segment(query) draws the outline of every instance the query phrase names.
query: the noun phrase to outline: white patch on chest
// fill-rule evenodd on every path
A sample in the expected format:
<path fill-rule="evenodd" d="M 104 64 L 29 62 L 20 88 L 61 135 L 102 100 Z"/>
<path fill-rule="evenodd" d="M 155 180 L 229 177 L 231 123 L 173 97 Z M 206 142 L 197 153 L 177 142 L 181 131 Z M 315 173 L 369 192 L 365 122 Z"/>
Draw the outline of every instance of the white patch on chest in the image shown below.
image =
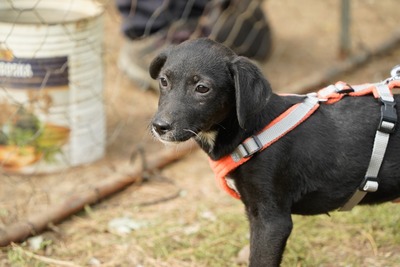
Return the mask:
<path fill-rule="evenodd" d="M 225 176 L 226 183 L 228 186 L 229 187 L 233 190 L 239 195 L 240 195 L 240 194 L 236 186 L 236 183 L 234 179 L 228 176 L 226 178 Z"/>
<path fill-rule="evenodd" d="M 210 131 L 208 132 L 199 132 L 196 136 L 195 138 L 202 143 L 207 144 L 210 148 L 209 150 L 211 151 L 214 147 L 215 146 L 215 142 L 217 134 L 217 132 L 215 131 Z"/>

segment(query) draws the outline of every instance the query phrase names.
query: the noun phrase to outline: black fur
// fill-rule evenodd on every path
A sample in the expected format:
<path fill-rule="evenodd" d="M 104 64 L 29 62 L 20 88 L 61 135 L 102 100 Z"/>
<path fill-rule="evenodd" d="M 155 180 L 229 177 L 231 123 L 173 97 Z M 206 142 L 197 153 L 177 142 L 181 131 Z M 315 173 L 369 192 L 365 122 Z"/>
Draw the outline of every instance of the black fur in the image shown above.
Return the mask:
<path fill-rule="evenodd" d="M 380 116 L 380 102 L 371 96 L 347 97 L 333 105 L 324 104 L 308 119 L 268 148 L 255 156 L 232 173 L 246 210 L 250 222 L 251 240 L 250 266 L 276 266 L 280 264 L 285 245 L 292 228 L 291 214 L 299 214 L 308 215 L 326 213 L 342 206 L 354 192 L 363 179 L 370 159 L 375 134 Z M 244 139 L 257 132 L 285 110 L 302 99 L 294 96 L 279 96 L 273 93 L 267 81 L 256 66 L 245 58 L 239 57 L 227 48 L 207 39 L 200 39 L 183 43 L 163 53 L 152 62 L 150 69 L 151 77 L 161 79 L 159 108 L 152 122 L 154 135 L 164 142 L 181 142 L 193 137 L 212 159 L 218 159 L 232 152 Z M 393 200 L 400 197 L 400 134 L 398 130 L 391 137 L 381 169 L 379 190 L 374 193 L 368 193 L 361 204 L 373 204 Z M 205 93 L 204 86 L 210 89 Z M 400 97 L 394 96 L 397 103 Z"/>

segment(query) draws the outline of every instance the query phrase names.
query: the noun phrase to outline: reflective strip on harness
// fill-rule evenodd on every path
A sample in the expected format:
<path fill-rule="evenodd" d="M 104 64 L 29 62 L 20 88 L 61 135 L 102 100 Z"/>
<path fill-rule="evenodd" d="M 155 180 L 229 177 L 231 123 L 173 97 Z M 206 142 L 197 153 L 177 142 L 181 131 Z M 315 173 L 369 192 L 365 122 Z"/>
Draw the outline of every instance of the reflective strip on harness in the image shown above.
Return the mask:
<path fill-rule="evenodd" d="M 237 147 L 237 149 L 230 155 L 234 161 L 238 161 L 242 159 L 250 156 L 262 149 L 264 149 L 294 128 L 303 121 L 310 116 L 312 112 L 316 110 L 319 106 L 319 100 L 315 96 L 309 95 L 304 99 L 304 101 L 291 107 L 288 111 L 284 113 L 272 122 L 266 127 L 257 135 L 250 137 Z"/>

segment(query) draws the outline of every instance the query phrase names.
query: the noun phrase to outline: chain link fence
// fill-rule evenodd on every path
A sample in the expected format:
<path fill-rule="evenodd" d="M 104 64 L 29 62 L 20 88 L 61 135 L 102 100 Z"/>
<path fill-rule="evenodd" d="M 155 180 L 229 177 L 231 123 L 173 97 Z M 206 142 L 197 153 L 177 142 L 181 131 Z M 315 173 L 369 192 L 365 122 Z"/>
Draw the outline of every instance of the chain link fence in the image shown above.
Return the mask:
<path fill-rule="evenodd" d="M 276 88 L 284 90 L 285 85 L 337 62 L 339 31 L 339 17 L 329 19 L 328 15 L 339 14 L 340 6 L 339 1 L 308 2 L 303 4 L 292 1 L 239 1 L 235 0 L 189 1 L 162 0 L 153 2 L 159 4 L 152 12 L 148 13 L 142 28 L 136 31 L 129 28 L 133 17 L 138 17 L 139 0 L 130 2 L 105 0 L 95 2 L 87 0 L 65 0 L 61 1 L 43 0 L 0 0 L 0 229 L 4 229 L 34 214 L 39 214 L 53 205 L 91 188 L 98 181 L 129 168 L 131 154 L 137 144 L 144 144 L 146 150 L 155 152 L 161 147 L 151 139 L 147 125 L 157 105 L 156 97 L 153 91 L 144 91 L 139 88 L 154 87 L 148 77 L 141 73 L 145 73 L 149 62 L 156 52 L 171 44 L 176 44 L 185 39 L 208 36 L 229 46 L 238 53 L 258 60 Z M 394 1 L 352 1 L 352 53 L 372 49 L 394 34 L 399 25 Z M 127 38 L 122 37 L 121 26 L 126 35 L 136 39 L 138 46 L 132 46 Z M 384 79 L 388 69 L 384 69 L 374 79 Z M 128 69 L 135 69 L 133 74 Z M 316 6 L 307 7 L 311 3 Z"/>
<path fill-rule="evenodd" d="M 0 168 L 2 184 L 0 198 L 1 226 L 11 225 L 17 221 L 22 220 L 29 214 L 45 210 L 53 201 L 60 191 L 71 190 L 76 186 L 71 183 L 70 188 L 64 187 L 60 182 L 66 179 L 71 168 L 91 163 L 104 157 L 106 144 L 105 113 L 103 90 L 104 70 L 102 46 L 104 22 L 101 5 L 88 1 L 64 1 L 55 3 L 54 1 L 0 1 L 0 102 L 1 109 L 0 128 Z M 50 176 L 40 179 L 47 174 Z"/>

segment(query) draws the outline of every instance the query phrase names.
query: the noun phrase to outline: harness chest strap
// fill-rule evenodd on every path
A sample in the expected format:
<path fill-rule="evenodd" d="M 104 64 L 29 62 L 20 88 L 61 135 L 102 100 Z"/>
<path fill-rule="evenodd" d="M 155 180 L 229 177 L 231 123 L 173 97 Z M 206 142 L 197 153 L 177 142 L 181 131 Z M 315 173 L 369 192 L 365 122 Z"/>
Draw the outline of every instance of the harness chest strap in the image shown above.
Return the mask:
<path fill-rule="evenodd" d="M 310 116 L 319 106 L 319 99 L 314 95 L 307 95 L 303 102 L 294 105 L 275 119 L 269 124 L 257 135 L 255 135 L 247 139 L 236 148 L 234 152 L 216 161 L 209 160 L 211 167 L 216 175 L 217 180 L 223 189 L 234 198 L 240 199 L 240 196 L 236 189 L 229 185 L 226 178 L 229 173 L 250 159 L 252 155 L 259 151 L 263 150 L 275 142 Z"/>
<path fill-rule="evenodd" d="M 227 179 L 227 175 L 235 169 L 250 159 L 253 154 L 268 147 L 308 118 L 319 106 L 319 102 L 324 102 L 328 104 L 332 104 L 340 100 L 345 95 L 342 90 L 349 90 L 346 95 L 356 96 L 372 94 L 377 98 L 380 94 L 377 89 L 378 84 L 367 84 L 358 86 L 350 87 L 343 82 L 339 82 L 334 85 L 329 86 L 321 90 L 317 93 L 307 95 L 302 103 L 296 104 L 283 113 L 268 125 L 258 134 L 247 139 L 236 148 L 234 152 L 216 161 L 209 159 L 210 165 L 216 176 L 217 180 L 222 188 L 234 198 L 240 199 L 240 195 L 234 187 L 230 185 Z M 400 87 L 400 80 L 394 80 L 387 84 L 388 88 Z M 376 142 L 381 143 L 380 138 Z M 389 94 L 391 97 L 391 92 L 389 89 Z M 384 148 L 383 155 L 386 148 Z"/>

